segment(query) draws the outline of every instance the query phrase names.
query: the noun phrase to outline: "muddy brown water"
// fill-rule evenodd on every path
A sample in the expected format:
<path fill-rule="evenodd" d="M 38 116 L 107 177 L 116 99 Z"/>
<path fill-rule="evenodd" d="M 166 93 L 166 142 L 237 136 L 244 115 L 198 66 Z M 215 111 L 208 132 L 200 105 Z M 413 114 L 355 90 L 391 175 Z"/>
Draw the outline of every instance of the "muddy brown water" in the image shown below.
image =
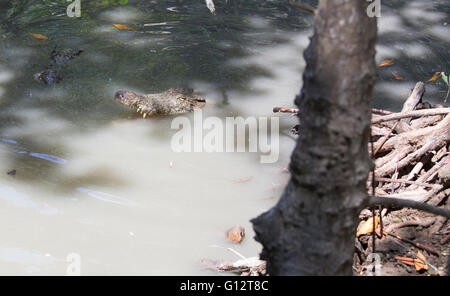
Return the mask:
<path fill-rule="evenodd" d="M 3 23 L 0 28 L 0 222 L 0 274 L 65 275 L 76 257 L 81 261 L 81 274 L 135 275 L 213 275 L 198 264 L 202 258 L 235 260 L 240 259 L 226 248 L 232 248 L 246 257 L 256 256 L 262 247 L 255 241 L 249 220 L 273 206 L 277 201 L 288 178 L 281 170 L 288 162 L 296 139 L 288 132 L 297 119 L 288 115 L 273 115 L 273 106 L 293 106 L 293 99 L 301 87 L 301 74 L 305 64 L 300 53 L 306 48 L 311 31 L 311 16 L 280 4 L 255 5 L 255 1 L 217 3 L 218 15 L 212 16 L 202 3 L 127 1 L 100 5 L 98 1 L 82 1 L 82 18 L 69 18 L 65 15 L 66 1 L 18 1 L 15 10 L 1 4 Z M 191 87 L 209 99 L 202 118 L 213 116 L 224 122 L 226 117 L 278 117 L 280 121 L 278 162 L 262 164 L 259 152 L 219 153 L 195 152 L 175 153 L 170 143 L 176 131 L 170 128 L 175 117 L 161 117 L 142 120 L 112 99 L 118 89 L 131 89 L 141 94 L 162 91 L 170 87 Z M 380 22 L 380 38 L 377 61 L 394 57 L 396 61 L 392 68 L 381 69 L 374 102 L 375 107 L 397 110 L 416 81 L 428 79 L 436 71 L 449 71 L 448 50 L 448 6 L 427 1 L 398 1 L 383 7 Z M 44 70 L 54 45 L 84 50 L 83 54 L 59 69 L 64 81 L 52 86 L 43 85 L 33 80 L 34 73 Z M 246 228 L 245 240 L 238 246 L 226 240 L 225 231 L 238 223 Z M 427 85 L 427 97 L 437 104 L 445 91 L 443 85 L 436 82 Z M 112 24 L 125 24 L 135 30 L 131 31 L 116 28 Z M 403 76 L 402 82 L 392 78 L 391 71 Z M 46 35 L 47 40 L 33 38 L 30 33 Z M 189 113 L 186 117 L 193 124 L 195 115 Z"/>

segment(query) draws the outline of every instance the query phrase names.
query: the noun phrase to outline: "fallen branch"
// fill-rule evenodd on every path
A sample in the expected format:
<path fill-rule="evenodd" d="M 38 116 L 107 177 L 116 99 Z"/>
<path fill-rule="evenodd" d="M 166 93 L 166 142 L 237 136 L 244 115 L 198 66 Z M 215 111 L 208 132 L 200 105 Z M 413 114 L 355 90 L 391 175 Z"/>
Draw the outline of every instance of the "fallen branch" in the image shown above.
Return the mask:
<path fill-rule="evenodd" d="M 298 113 L 299 111 L 298 109 L 285 107 L 274 107 L 273 110 L 274 113 L 279 113 L 277 112 L 286 113 Z"/>
<path fill-rule="evenodd" d="M 426 183 L 414 181 L 404 180 L 399 179 L 395 180 L 388 178 L 375 177 L 375 181 L 381 182 L 392 183 L 396 183 L 409 184 L 425 187 L 427 187 L 433 188 L 437 185 Z"/>
<path fill-rule="evenodd" d="M 423 82 L 417 82 L 413 90 L 410 95 L 404 103 L 400 114 L 404 114 L 408 112 L 414 111 L 414 110 L 419 102 L 420 102 L 425 91 L 425 86 Z M 398 132 L 406 131 L 410 129 L 409 123 L 410 125 L 411 118 L 408 118 L 410 117 L 399 120 L 397 129 L 395 130 Z"/>
<path fill-rule="evenodd" d="M 380 205 L 384 207 L 397 207 L 404 208 L 406 207 L 415 209 L 442 216 L 450 219 L 450 210 L 445 209 L 429 205 L 429 204 L 408 200 L 404 199 L 394 198 L 388 198 L 376 196 L 369 196 L 368 205 L 371 207 Z"/>
<path fill-rule="evenodd" d="M 450 114 L 450 108 L 435 108 L 433 109 L 428 109 L 416 110 L 408 112 L 402 113 L 395 113 L 388 115 L 382 116 L 378 118 L 372 120 L 372 124 L 374 124 L 389 121 L 412 117 L 421 117 L 425 116 L 442 115 Z"/>
<path fill-rule="evenodd" d="M 432 217 L 430 218 L 426 218 L 422 220 L 416 221 L 418 220 L 404 221 L 406 222 L 396 223 L 392 224 L 387 227 L 386 228 L 385 232 L 389 233 L 396 229 L 402 228 L 404 227 L 415 226 L 428 227 L 434 223 L 435 219 L 436 218 Z"/>
<path fill-rule="evenodd" d="M 438 151 L 450 143 L 450 113 L 435 126 L 423 128 L 418 130 L 414 130 L 402 133 L 391 138 L 385 143 L 380 152 L 392 150 L 388 159 L 387 156 L 376 160 L 377 165 L 376 174 L 379 178 L 394 173 L 397 169 L 400 170 L 409 165 L 414 165 L 432 151 Z M 412 151 L 406 155 L 400 155 L 400 153 L 406 149 Z M 381 164 L 382 160 L 388 160 L 386 164 Z"/>
<path fill-rule="evenodd" d="M 394 130 L 400 122 L 401 121 L 399 121 L 395 123 L 395 124 L 389 131 L 382 139 L 378 145 L 375 150 L 372 154 L 372 158 L 373 157 L 378 153 L 389 138 Z"/>
<path fill-rule="evenodd" d="M 273 110 L 274 113 L 279 113 L 277 112 L 286 113 L 298 113 L 299 111 L 300 110 L 296 108 L 282 107 L 274 107 Z M 372 108 L 372 112 L 386 115 L 399 114 L 397 113 L 385 110 L 374 108 Z"/>
<path fill-rule="evenodd" d="M 389 235 L 400 240 L 411 244 L 416 247 L 427 251 L 437 256 L 439 256 L 440 255 L 438 251 L 437 252 L 434 248 L 421 244 L 422 243 L 417 243 L 405 238 L 387 232 L 383 232 L 384 235 Z"/>
<path fill-rule="evenodd" d="M 375 113 L 383 114 L 384 115 L 388 115 L 396 113 L 394 112 L 393 112 L 381 109 L 372 108 L 372 112 Z"/>
<path fill-rule="evenodd" d="M 314 14 L 315 14 L 315 8 L 312 7 L 306 4 L 302 3 L 294 2 L 295 1 L 290 1 L 287 3 L 291 6 L 296 7 L 311 13 Z"/>

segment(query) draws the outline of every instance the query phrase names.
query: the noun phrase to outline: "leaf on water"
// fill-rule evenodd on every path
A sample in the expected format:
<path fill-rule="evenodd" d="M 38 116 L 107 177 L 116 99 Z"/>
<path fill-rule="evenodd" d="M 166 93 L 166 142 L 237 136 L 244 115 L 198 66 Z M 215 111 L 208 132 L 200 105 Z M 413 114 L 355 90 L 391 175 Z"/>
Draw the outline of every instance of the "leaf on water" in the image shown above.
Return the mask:
<path fill-rule="evenodd" d="M 226 232 L 226 235 L 229 240 L 235 243 L 240 243 L 244 240 L 245 236 L 245 229 L 244 227 L 240 225 L 237 225 L 233 227 Z"/>
<path fill-rule="evenodd" d="M 449 75 L 445 75 L 445 73 L 443 72 L 441 72 L 442 75 L 441 76 L 442 80 L 448 85 L 449 83 L 450 73 Z"/>
<path fill-rule="evenodd" d="M 373 232 L 373 217 L 372 217 L 367 220 L 368 221 L 363 222 L 361 226 L 358 229 L 356 236 L 358 237 L 362 235 L 369 234 Z M 379 216 L 375 217 L 375 229 L 377 228 L 378 224 L 378 217 Z"/>
<path fill-rule="evenodd" d="M 113 24 L 113 26 L 119 29 L 131 31 L 135 31 L 135 29 L 122 24 Z"/>
<path fill-rule="evenodd" d="M 253 176 L 249 176 L 244 178 L 233 180 L 233 182 L 238 183 L 248 182 L 249 181 L 253 179 Z"/>
<path fill-rule="evenodd" d="M 379 67 L 383 67 L 392 65 L 394 61 L 394 59 L 390 59 L 382 61 L 379 65 Z"/>
<path fill-rule="evenodd" d="M 30 33 L 33 37 L 38 39 L 47 40 L 48 38 L 47 36 L 40 34 Z"/>
<path fill-rule="evenodd" d="M 393 72 L 392 71 L 392 75 L 393 75 L 395 79 L 400 80 L 404 80 L 402 79 L 404 78 L 399 75 Z"/>
<path fill-rule="evenodd" d="M 444 73 L 442 72 L 436 72 L 431 78 L 427 80 L 427 82 L 431 82 L 436 80 L 438 78 Z"/>

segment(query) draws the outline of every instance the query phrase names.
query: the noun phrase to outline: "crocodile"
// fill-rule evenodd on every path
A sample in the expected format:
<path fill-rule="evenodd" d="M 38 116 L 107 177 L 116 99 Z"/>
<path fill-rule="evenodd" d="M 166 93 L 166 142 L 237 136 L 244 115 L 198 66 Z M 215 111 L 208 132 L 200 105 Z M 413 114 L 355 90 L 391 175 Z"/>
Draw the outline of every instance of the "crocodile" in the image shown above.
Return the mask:
<path fill-rule="evenodd" d="M 144 117 L 156 115 L 171 115 L 185 113 L 193 111 L 195 109 L 203 108 L 206 103 L 206 99 L 198 95 L 194 94 L 193 90 L 189 88 L 183 88 L 179 89 L 171 88 L 163 92 L 159 93 L 139 95 L 131 91 L 125 90 L 120 90 L 115 93 L 115 100 L 124 105 L 135 109 Z"/>
<path fill-rule="evenodd" d="M 37 81 L 45 83 L 43 84 L 51 85 L 57 83 L 63 79 L 55 69 L 54 69 L 49 68 L 45 70 L 38 73 L 34 74 L 34 79 Z"/>
<path fill-rule="evenodd" d="M 51 53 L 50 57 L 51 61 L 44 71 L 34 74 L 34 79 L 49 85 L 55 84 L 61 81 L 62 79 L 61 75 L 58 72 L 59 69 L 69 61 L 80 55 L 84 50 L 80 50 L 76 51 L 70 48 L 67 48 L 59 50 L 55 47 Z"/>

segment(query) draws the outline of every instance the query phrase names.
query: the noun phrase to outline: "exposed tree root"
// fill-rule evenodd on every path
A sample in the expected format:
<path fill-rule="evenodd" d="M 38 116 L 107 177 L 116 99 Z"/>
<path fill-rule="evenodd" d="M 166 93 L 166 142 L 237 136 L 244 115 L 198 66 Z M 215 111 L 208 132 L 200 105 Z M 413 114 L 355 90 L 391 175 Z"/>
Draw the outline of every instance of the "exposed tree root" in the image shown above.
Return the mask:
<path fill-rule="evenodd" d="M 396 212 L 395 209 L 410 208 L 436 215 L 438 217 L 414 217 L 410 220 L 391 223 L 392 219 L 388 219 L 386 228 L 380 227 L 381 233 L 400 239 L 432 254 L 439 256 L 439 252 L 432 247 L 392 234 L 395 229 L 408 226 L 430 227 L 430 233 L 436 233 L 450 218 L 449 200 L 450 194 L 450 108 L 441 106 L 432 106 L 428 103 L 421 101 L 425 88 L 424 83 L 418 82 L 403 106 L 402 111 L 398 113 L 377 109 L 372 109 L 372 143 L 375 167 L 374 171 L 375 177 L 370 176 L 367 183 L 367 190 L 374 185 L 376 196 L 368 194 L 367 207 L 381 206 L 384 210 L 381 215 Z M 244 275 L 259 275 L 267 273 L 265 262 L 255 258 L 235 262 L 213 261 L 203 261 L 206 267 L 219 272 L 232 272 Z M 356 239 L 356 253 L 361 267 L 368 254 L 372 251 L 368 242 L 371 238 L 367 235 Z M 280 107 L 275 107 L 272 112 L 278 112 L 298 114 L 299 109 Z M 450 239 L 449 233 L 443 233 L 441 244 L 447 243 Z M 302 133 L 301 127 L 295 126 L 294 133 Z"/>
<path fill-rule="evenodd" d="M 442 192 L 448 188 L 447 173 L 450 162 L 449 150 L 450 142 L 450 108 L 437 108 L 414 110 L 420 107 L 432 105 L 420 101 L 425 89 L 423 82 L 418 82 L 403 106 L 402 112 L 385 115 L 376 115 L 371 124 L 377 128 L 377 135 L 373 135 L 372 140 L 376 148 L 375 159 L 375 180 L 378 192 L 387 192 L 391 190 L 390 194 L 381 194 L 389 198 L 395 197 L 423 203 L 429 200 L 433 205 L 437 205 L 436 200 L 440 202 L 449 195 Z M 396 121 L 386 135 L 379 135 L 380 130 L 385 127 L 381 124 L 387 121 Z M 372 185 L 369 177 L 368 188 Z M 437 196 L 441 197 L 439 199 L 433 198 Z M 449 217 L 447 212 L 444 216 Z"/>
<path fill-rule="evenodd" d="M 417 209 L 438 215 L 445 217 L 450 220 L 450 210 L 433 206 L 426 203 L 413 201 L 407 199 L 389 198 L 385 197 L 371 196 L 369 200 L 369 205 L 373 206 L 374 205 L 381 205 L 385 207 L 407 207 Z"/>

